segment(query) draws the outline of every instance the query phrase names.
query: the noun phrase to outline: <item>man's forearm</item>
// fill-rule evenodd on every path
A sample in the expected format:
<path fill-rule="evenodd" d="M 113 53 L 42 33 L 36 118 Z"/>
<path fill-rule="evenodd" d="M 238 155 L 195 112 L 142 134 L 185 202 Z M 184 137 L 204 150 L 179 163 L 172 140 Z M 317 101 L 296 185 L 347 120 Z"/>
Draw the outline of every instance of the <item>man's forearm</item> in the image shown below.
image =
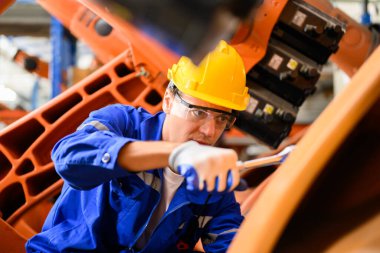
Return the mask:
<path fill-rule="evenodd" d="M 161 141 L 138 141 L 126 144 L 120 151 L 118 157 L 118 162 L 120 166 L 131 172 L 136 172 L 148 170 L 150 169 L 161 168 L 168 166 L 168 160 L 169 156 L 173 149 L 181 143 L 176 143 Z"/>

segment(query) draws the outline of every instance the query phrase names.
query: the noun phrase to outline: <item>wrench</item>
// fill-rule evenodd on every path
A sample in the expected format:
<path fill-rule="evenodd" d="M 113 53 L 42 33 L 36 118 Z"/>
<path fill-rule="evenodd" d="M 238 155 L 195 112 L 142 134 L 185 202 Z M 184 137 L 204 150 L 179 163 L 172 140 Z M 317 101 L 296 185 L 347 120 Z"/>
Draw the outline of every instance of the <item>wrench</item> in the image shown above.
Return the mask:
<path fill-rule="evenodd" d="M 246 161 L 243 162 L 239 161 L 240 173 L 241 178 L 249 172 L 257 168 L 273 165 L 277 165 L 283 163 L 289 154 L 295 149 L 295 145 L 291 145 L 286 147 L 283 150 L 277 154 L 270 156 L 260 158 Z"/>

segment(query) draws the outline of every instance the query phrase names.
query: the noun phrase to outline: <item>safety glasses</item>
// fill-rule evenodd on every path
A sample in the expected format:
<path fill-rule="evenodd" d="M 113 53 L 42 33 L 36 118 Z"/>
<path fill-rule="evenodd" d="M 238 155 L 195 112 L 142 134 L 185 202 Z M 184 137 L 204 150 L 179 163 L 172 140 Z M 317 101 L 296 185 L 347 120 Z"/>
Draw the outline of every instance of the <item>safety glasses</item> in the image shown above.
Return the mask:
<path fill-rule="evenodd" d="M 176 115 L 187 120 L 195 122 L 204 123 L 210 120 L 214 120 L 216 129 L 230 129 L 234 123 L 236 119 L 236 114 L 227 112 L 213 108 L 204 107 L 191 104 L 184 100 L 180 95 L 178 91 L 175 92 L 175 97 L 174 101 L 178 102 L 179 106 L 172 107 L 171 113 Z"/>

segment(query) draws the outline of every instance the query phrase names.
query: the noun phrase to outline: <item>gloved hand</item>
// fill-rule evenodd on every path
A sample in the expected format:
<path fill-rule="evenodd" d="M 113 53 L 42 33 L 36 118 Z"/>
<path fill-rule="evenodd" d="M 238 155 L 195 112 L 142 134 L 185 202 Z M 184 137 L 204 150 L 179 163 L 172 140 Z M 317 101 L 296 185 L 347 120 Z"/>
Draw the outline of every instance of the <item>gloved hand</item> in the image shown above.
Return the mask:
<path fill-rule="evenodd" d="M 192 190 L 197 189 L 202 190 L 206 187 L 207 192 L 217 191 L 220 192 L 233 190 L 239 185 L 240 179 L 239 169 L 237 163 L 238 156 L 234 150 L 230 149 L 220 148 L 199 144 L 194 141 L 189 141 L 182 144 L 173 150 L 169 158 L 169 166 L 176 172 L 184 176 L 186 181 L 188 190 Z"/>

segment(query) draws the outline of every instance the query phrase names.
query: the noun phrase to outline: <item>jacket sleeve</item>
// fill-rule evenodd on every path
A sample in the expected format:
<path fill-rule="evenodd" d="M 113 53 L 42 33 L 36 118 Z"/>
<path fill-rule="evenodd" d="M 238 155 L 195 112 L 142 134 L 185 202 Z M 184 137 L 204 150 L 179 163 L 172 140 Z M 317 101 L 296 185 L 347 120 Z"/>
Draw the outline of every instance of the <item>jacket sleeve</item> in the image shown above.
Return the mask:
<path fill-rule="evenodd" d="M 201 238 L 203 246 L 205 252 L 210 253 L 208 252 L 217 253 L 226 252 L 231 242 L 244 218 L 241 214 L 240 207 L 239 203 L 236 202 L 233 192 L 230 192 L 223 200 L 223 204 L 221 207 L 219 214 L 212 218 L 205 227 L 205 230 Z"/>
<path fill-rule="evenodd" d="M 120 150 L 125 144 L 137 140 L 132 137 L 137 136 L 134 121 L 138 115 L 134 108 L 115 105 L 111 105 L 91 113 L 89 117 L 81 124 L 75 132 L 63 138 L 54 145 L 52 152 L 52 159 L 58 174 L 73 188 L 85 190 L 90 189 L 110 180 L 110 179 L 128 175 L 127 171 L 119 166 L 117 162 L 117 158 Z"/>

